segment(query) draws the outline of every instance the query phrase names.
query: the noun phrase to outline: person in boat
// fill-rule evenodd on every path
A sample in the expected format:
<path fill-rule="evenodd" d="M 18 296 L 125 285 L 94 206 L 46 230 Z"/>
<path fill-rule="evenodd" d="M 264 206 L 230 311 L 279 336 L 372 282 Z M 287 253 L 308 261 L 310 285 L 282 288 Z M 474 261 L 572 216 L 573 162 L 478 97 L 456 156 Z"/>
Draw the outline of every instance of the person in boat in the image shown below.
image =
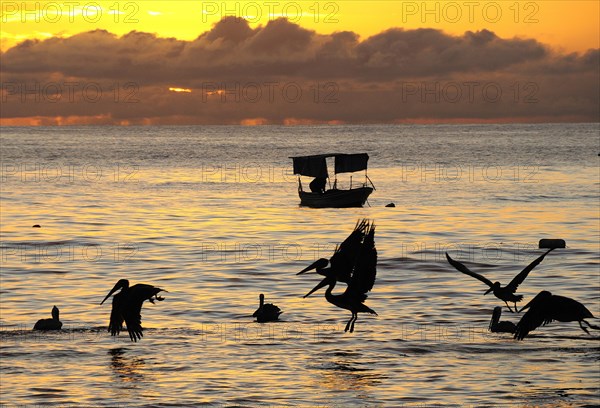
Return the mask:
<path fill-rule="evenodd" d="M 310 182 L 309 186 L 312 192 L 315 193 L 324 193 L 326 185 L 327 179 L 323 177 L 315 177 L 315 179 Z"/>

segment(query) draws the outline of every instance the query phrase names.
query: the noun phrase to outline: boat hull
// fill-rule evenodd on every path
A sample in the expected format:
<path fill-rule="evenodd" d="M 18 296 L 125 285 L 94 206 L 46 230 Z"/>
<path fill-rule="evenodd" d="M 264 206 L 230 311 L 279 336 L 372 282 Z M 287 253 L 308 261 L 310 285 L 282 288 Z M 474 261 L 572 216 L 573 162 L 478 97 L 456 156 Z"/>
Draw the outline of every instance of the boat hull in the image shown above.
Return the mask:
<path fill-rule="evenodd" d="M 299 191 L 300 205 L 315 208 L 339 208 L 362 207 L 373 190 L 371 187 L 363 187 L 359 188 L 346 190 L 329 190 L 324 193 L 318 193 Z"/>

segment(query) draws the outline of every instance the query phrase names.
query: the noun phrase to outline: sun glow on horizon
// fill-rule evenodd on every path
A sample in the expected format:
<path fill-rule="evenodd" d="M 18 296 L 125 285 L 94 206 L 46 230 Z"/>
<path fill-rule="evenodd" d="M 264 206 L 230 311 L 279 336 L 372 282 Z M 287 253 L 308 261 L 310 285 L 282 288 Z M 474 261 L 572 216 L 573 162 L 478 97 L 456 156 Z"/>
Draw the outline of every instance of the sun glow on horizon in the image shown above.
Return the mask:
<path fill-rule="evenodd" d="M 192 91 L 191 89 L 185 88 L 173 87 L 169 87 L 169 91 L 179 93 L 191 93 Z"/>

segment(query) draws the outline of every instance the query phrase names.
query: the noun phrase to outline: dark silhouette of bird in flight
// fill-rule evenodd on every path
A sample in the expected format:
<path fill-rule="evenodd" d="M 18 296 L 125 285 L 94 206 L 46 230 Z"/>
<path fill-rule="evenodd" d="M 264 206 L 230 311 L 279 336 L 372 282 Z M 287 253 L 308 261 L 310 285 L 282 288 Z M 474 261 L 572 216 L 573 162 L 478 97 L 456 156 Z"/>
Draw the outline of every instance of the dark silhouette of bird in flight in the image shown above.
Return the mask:
<path fill-rule="evenodd" d="M 491 332 L 498 333 L 515 333 L 516 326 L 513 322 L 507 321 L 499 321 L 502 313 L 502 309 L 500 306 L 496 306 L 493 311 L 492 317 L 490 322 L 489 329 Z"/>
<path fill-rule="evenodd" d="M 130 287 L 128 279 L 120 279 L 100 304 L 102 304 L 117 290 L 122 289 L 113 298 L 112 307 L 108 330 L 112 336 L 118 335 L 123 328 L 123 323 L 125 321 L 131 341 L 137 342 L 143 335 L 143 329 L 141 325 L 141 309 L 144 301 L 149 300 L 152 304 L 156 300 L 161 301 L 165 299 L 157 294 L 162 291 L 167 292 L 166 290 L 151 285 L 143 284 L 137 284 Z"/>
<path fill-rule="evenodd" d="M 600 330 L 600 327 L 593 325 L 583 319 L 590 318 L 594 318 L 591 312 L 581 303 L 571 298 L 555 295 L 548 291 L 541 291 L 525 306 L 520 310 L 529 309 L 517 324 L 514 338 L 518 340 L 522 340 L 532 331 L 541 326 L 544 326 L 553 321 L 569 322 L 574 321 L 578 321 L 581 329 L 590 334 L 586 327 L 581 323 L 586 323 L 591 329 Z"/>
<path fill-rule="evenodd" d="M 446 257 L 449 263 L 456 269 L 461 272 L 477 279 L 489 286 L 489 289 L 483 294 L 486 295 L 492 292 L 498 299 L 503 300 L 510 311 L 514 312 L 508 304 L 509 301 L 514 303 L 515 311 L 517 310 L 516 303 L 521 301 L 523 297 L 522 295 L 514 295 L 518 287 L 525 279 L 531 270 L 535 268 L 544 258 L 549 253 L 556 248 L 552 248 L 532 262 L 517 275 L 512 280 L 509 284 L 503 287 L 497 281 L 493 283 L 482 275 L 473 272 L 460 262 L 453 260 L 446 252 Z"/>
<path fill-rule="evenodd" d="M 62 326 L 62 322 L 60 322 L 59 317 L 59 309 L 54 305 L 51 312 L 52 318 L 46 319 L 41 319 L 36 322 L 32 330 L 60 330 Z"/>
<path fill-rule="evenodd" d="M 356 261 L 365 236 L 365 232 L 368 225 L 368 220 L 363 220 L 358 222 L 352 232 L 335 250 L 333 255 L 330 260 L 323 258 L 319 259 L 298 273 L 297 275 L 303 274 L 315 269 L 315 272 L 323 276 L 332 276 L 339 282 L 349 283 L 351 279 L 352 271 Z M 317 287 L 306 295 L 305 298 L 322 287 L 327 286 L 322 280 L 323 285 Z"/>
<path fill-rule="evenodd" d="M 359 248 L 356 252 L 355 263 L 350 267 L 350 278 L 346 290 L 341 294 L 333 294 L 332 292 L 338 280 L 339 275 L 332 269 L 325 272 L 325 278 L 304 297 L 325 286 L 328 286 L 325 295 L 326 300 L 337 307 L 351 311 L 352 315 L 350 319 L 346 324 L 345 331 L 353 332 L 355 323 L 358 317 L 358 313 L 378 314 L 363 303 L 367 298 L 367 293 L 373 288 L 376 276 L 377 253 L 374 242 L 375 225 L 364 220 L 354 228 L 355 230 L 360 229 L 364 231 Z M 345 248 L 340 247 L 340 253 L 350 249 L 350 245 Z M 350 259 L 351 254 L 342 254 Z"/>
<path fill-rule="evenodd" d="M 264 294 L 259 294 L 259 307 L 252 316 L 257 318 L 257 322 L 262 323 L 272 321 L 276 321 L 279 319 L 279 315 L 283 313 L 280 308 L 275 305 L 271 304 L 264 304 Z"/>

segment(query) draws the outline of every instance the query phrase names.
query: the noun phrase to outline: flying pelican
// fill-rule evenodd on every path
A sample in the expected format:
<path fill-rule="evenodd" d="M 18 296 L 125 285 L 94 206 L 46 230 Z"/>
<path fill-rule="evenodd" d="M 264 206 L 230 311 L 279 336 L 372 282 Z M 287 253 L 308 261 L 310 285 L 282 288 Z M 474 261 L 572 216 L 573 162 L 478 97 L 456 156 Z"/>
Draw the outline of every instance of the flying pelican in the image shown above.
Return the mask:
<path fill-rule="evenodd" d="M 318 289 L 328 285 L 325 295 L 326 300 L 336 306 L 351 311 L 352 316 L 347 323 L 344 331 L 348 331 L 353 332 L 355 323 L 358 317 L 358 313 L 369 313 L 377 315 L 377 313 L 363 303 L 367 298 L 366 293 L 370 291 L 374 284 L 376 276 L 377 253 L 374 242 L 375 224 L 370 224 L 365 219 L 362 224 L 365 226 L 366 235 L 357 253 L 356 261 L 352 269 L 351 277 L 347 287 L 344 293 L 337 295 L 331 293 L 338 280 L 335 271 L 331 270 L 327 273 L 325 278 L 304 297 L 306 297 Z"/>
<path fill-rule="evenodd" d="M 257 318 L 257 322 L 262 323 L 272 321 L 277 321 L 281 313 L 283 313 L 280 308 L 272 304 L 264 304 L 264 294 L 259 294 L 259 303 L 260 301 L 259 307 L 252 316 Z"/>
<path fill-rule="evenodd" d="M 516 303 L 522 300 L 523 296 L 514 294 L 518 287 L 525 279 L 531 270 L 535 268 L 544 258 L 549 253 L 556 248 L 552 248 L 539 257 L 522 270 L 519 274 L 515 276 L 509 284 L 504 287 L 497 281 L 493 283 L 482 275 L 473 272 L 460 262 L 453 260 L 446 252 L 446 257 L 449 263 L 460 272 L 471 276 L 483 282 L 490 287 L 484 294 L 485 295 L 491 292 L 499 299 L 504 301 L 510 311 L 513 312 L 513 311 L 508 304 L 509 301 L 514 303 L 515 311 L 517 310 Z"/>
<path fill-rule="evenodd" d="M 563 322 L 578 321 L 581 329 L 590 334 L 588 330 L 582 324 L 584 321 L 591 329 L 600 330 L 600 327 L 593 325 L 583 319 L 590 318 L 594 318 L 591 312 L 581 303 L 573 299 L 561 296 L 555 295 L 548 291 L 541 291 L 525 306 L 520 311 L 529 308 L 518 323 L 516 327 L 514 338 L 518 340 L 524 339 L 530 332 L 555 320 Z"/>
<path fill-rule="evenodd" d="M 59 309 L 54 305 L 51 312 L 52 318 L 50 319 L 41 319 L 37 321 L 32 330 L 60 330 L 62 326 L 62 322 L 60 322 L 59 317 Z"/>
<path fill-rule="evenodd" d="M 489 329 L 491 332 L 498 333 L 515 333 L 516 327 L 514 323 L 509 321 L 499 321 L 501 316 L 502 310 L 500 306 L 496 306 L 493 311 L 492 318 L 490 322 Z"/>
<path fill-rule="evenodd" d="M 323 276 L 333 276 L 337 281 L 347 283 L 351 281 L 352 270 L 355 264 L 363 241 L 365 236 L 365 232 L 368 225 L 368 220 L 363 220 L 357 223 L 353 231 L 342 243 L 341 245 L 337 246 L 333 255 L 330 260 L 323 258 L 319 259 L 298 273 L 299 275 L 315 269 L 315 272 Z M 326 286 L 325 280 L 322 280 L 323 285 L 317 287 L 306 295 L 306 297 L 322 287 Z M 330 264 L 330 267 L 326 267 Z"/>
<path fill-rule="evenodd" d="M 128 279 L 120 279 L 100 304 L 102 304 L 115 292 L 120 289 L 122 290 L 113 297 L 112 308 L 108 330 L 112 336 L 118 335 L 123 327 L 123 322 L 126 323 L 129 334 L 131 340 L 135 342 L 143 337 L 143 329 L 141 325 L 141 309 L 144 301 L 148 300 L 152 303 L 156 300 L 161 301 L 165 299 L 157 294 L 162 291 L 167 292 L 166 290 L 151 285 L 143 284 L 137 284 L 130 287 Z"/>

